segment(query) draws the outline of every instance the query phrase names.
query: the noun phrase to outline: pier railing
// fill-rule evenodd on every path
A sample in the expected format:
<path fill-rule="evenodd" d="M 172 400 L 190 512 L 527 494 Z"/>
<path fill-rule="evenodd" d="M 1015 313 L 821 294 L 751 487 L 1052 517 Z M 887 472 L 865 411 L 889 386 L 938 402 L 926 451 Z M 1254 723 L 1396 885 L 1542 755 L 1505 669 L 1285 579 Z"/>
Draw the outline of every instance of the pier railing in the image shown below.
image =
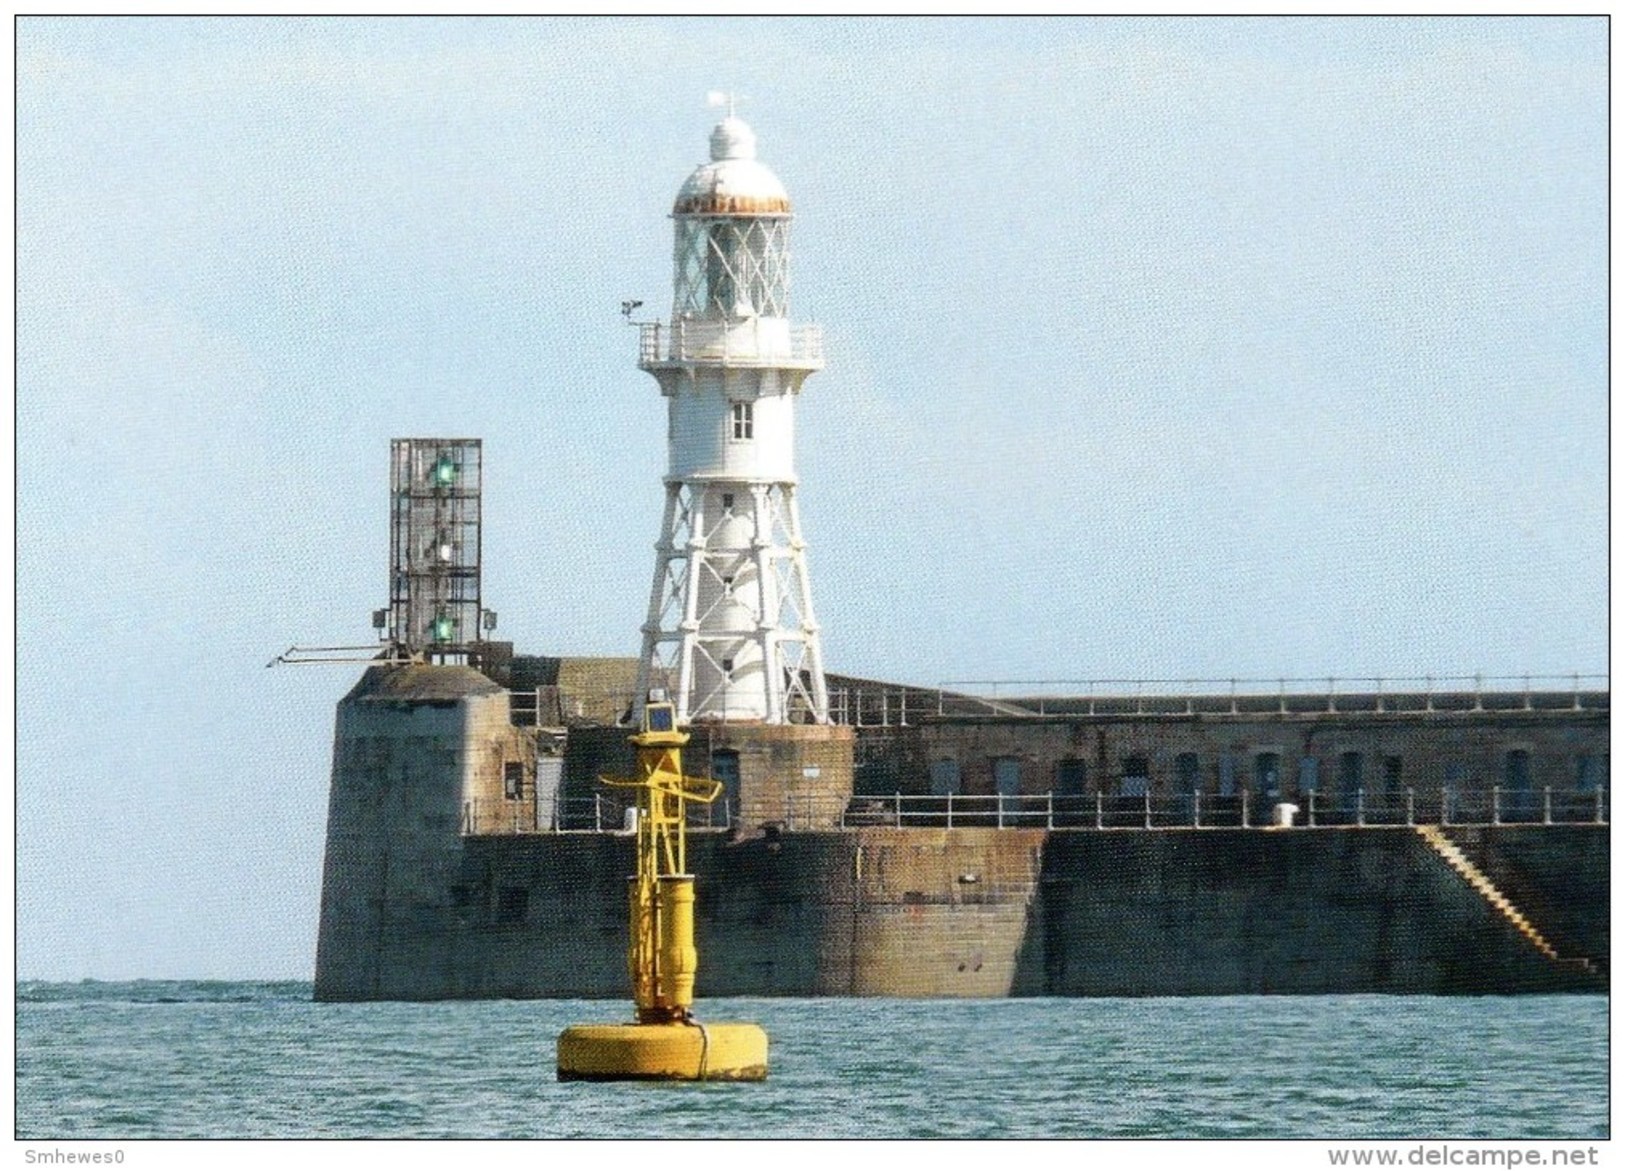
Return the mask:
<path fill-rule="evenodd" d="M 1009 794 L 1003 795 L 921 794 L 861 795 L 845 798 L 813 794 L 787 794 L 777 824 L 788 830 L 879 827 L 1092 830 L 1203 828 L 1303 829 L 1426 825 L 1605 824 L 1611 819 L 1608 790 L 1514 789 L 1495 787 L 1487 792 L 1458 792 L 1448 788 L 1338 794 L 1307 793 L 1283 800 L 1242 792 L 1231 794 Z M 464 804 L 462 833 L 468 836 L 631 832 L 635 827 L 630 803 L 613 794 L 600 794 L 548 803 L 538 815 L 516 802 L 474 800 Z M 713 804 L 688 806 L 688 829 L 696 832 L 733 830 L 739 814 L 735 802 L 724 797 Z"/>
<path fill-rule="evenodd" d="M 830 722 L 855 727 L 905 727 L 934 718 L 1035 718 L 1142 716 L 1316 716 L 1328 714 L 1393 715 L 1424 713 L 1499 714 L 1513 712 L 1605 712 L 1609 710 L 1609 675 L 1572 673 L 1568 675 L 1181 679 L 1016 680 L 949 682 L 930 687 L 845 681 L 828 689 Z M 573 695 L 565 705 L 565 718 L 580 718 L 588 712 L 627 714 L 633 706 L 634 693 L 623 688 Z M 557 688 L 512 692 L 513 722 L 524 727 L 547 721 L 539 716 Z"/>
<path fill-rule="evenodd" d="M 475 798 L 464 802 L 460 828 L 463 836 L 500 836 L 569 833 L 626 833 L 635 829 L 633 802 L 616 794 L 602 793 L 587 797 L 559 799 L 533 807 L 527 802 Z M 690 803 L 686 810 L 686 826 L 692 832 L 732 830 L 737 816 L 737 804 L 724 796 L 711 804 Z"/>
<path fill-rule="evenodd" d="M 880 684 L 830 688 L 831 721 L 856 726 L 905 726 L 928 717 L 1024 717 L 1158 715 L 1255 715 L 1388 714 L 1444 712 L 1491 713 L 1526 711 L 1606 711 L 1609 707 L 1609 675 L 1573 673 L 1563 675 L 1173 679 L 990 680 L 949 681 L 930 688 Z"/>
<path fill-rule="evenodd" d="M 1109 794 L 903 795 L 851 797 L 839 815 L 843 828 L 871 826 L 1084 829 L 1215 828 L 1304 828 L 1412 825 L 1603 824 L 1610 816 L 1607 790 L 1504 789 L 1496 786 L 1487 793 L 1408 789 L 1380 793 L 1363 790 L 1334 795 L 1315 792 L 1287 798 L 1259 796 L 1246 791 L 1222 796 L 1208 793 L 1119 795 Z M 787 799 L 785 829 L 826 824 L 829 810 Z"/>

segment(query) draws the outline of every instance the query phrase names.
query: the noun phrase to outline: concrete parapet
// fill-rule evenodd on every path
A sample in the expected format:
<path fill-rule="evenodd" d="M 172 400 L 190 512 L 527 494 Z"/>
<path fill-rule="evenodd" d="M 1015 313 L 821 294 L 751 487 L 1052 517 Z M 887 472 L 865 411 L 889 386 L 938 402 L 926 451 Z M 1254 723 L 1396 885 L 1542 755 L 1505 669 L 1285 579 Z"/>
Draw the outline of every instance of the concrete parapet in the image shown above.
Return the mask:
<path fill-rule="evenodd" d="M 478 672 L 466 667 L 417 665 L 370 668 L 338 706 L 315 978 L 317 1000 L 431 996 L 449 980 L 453 958 L 446 949 L 446 929 L 453 914 L 452 889 L 462 860 L 464 819 L 476 796 L 502 794 L 509 765 L 534 768 L 534 742 L 509 723 L 508 694 Z"/>
<path fill-rule="evenodd" d="M 737 763 L 737 830 L 742 835 L 758 834 L 771 825 L 793 824 L 812 829 L 837 828 L 852 790 L 853 760 L 853 729 L 834 725 L 781 725 L 726 723 L 707 727 L 713 774 L 729 781 L 719 775 L 718 757 L 732 752 Z"/>

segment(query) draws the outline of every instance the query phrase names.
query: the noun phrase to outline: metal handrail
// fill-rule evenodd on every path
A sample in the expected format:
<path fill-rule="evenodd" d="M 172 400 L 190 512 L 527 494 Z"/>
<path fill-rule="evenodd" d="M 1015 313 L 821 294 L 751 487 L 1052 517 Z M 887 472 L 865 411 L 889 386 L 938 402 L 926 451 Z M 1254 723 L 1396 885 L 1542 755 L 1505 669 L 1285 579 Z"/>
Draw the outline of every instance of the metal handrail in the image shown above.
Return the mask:
<path fill-rule="evenodd" d="M 666 362 L 703 362 L 719 360 L 737 362 L 758 362 L 762 364 L 822 365 L 824 358 L 822 326 L 812 324 L 787 327 L 787 346 L 771 336 L 764 338 L 760 318 L 747 321 L 680 320 L 670 325 L 664 322 L 639 322 L 639 365 L 646 367 Z"/>
<path fill-rule="evenodd" d="M 1251 828 L 1255 829 L 1376 827 L 1409 825 L 1608 824 L 1610 816 L 1609 790 L 1530 788 L 1464 792 L 1447 787 L 1377 792 L 1361 789 L 1345 794 L 1312 792 L 1271 797 L 1244 790 L 1225 795 L 1204 792 L 1117 794 L 1100 793 L 942 794 L 790 795 L 775 822 L 785 830 L 826 830 L 830 828 L 966 828 L 1080 830 Z M 489 809 L 476 800 L 464 803 L 462 833 L 470 836 L 586 833 L 625 834 L 627 803 L 609 794 L 556 801 L 549 824 L 537 826 L 517 802 L 489 802 Z M 726 797 L 710 805 L 690 807 L 690 831 L 732 831 L 737 821 L 737 805 Z M 1295 806 L 1290 827 L 1276 823 L 1278 805 Z"/>
<path fill-rule="evenodd" d="M 828 710 L 831 723 L 859 727 L 906 727 L 928 717 L 1005 717 L 1010 719 L 1147 715 L 1231 715 L 1249 717 L 1276 715 L 1450 713 L 1492 716 L 1510 711 L 1552 712 L 1609 710 L 1608 675 L 1426 677 L 1424 689 L 1397 689 L 1395 685 L 1419 682 L 1411 678 L 1245 679 L 1030 681 L 996 681 L 945 683 L 933 688 L 887 685 L 829 688 Z M 627 711 L 634 701 L 631 689 L 607 689 L 590 696 L 610 710 Z M 1089 687 L 1089 692 L 1039 694 L 1033 688 Z M 524 703 L 534 703 L 532 690 L 515 691 Z M 1538 688 L 1536 684 L 1567 682 L 1568 688 Z M 1312 683 L 1323 685 L 1317 690 L 1291 690 Z M 1474 683 L 1472 690 L 1453 686 L 1464 681 Z"/>
<path fill-rule="evenodd" d="M 1010 714 L 1078 714 L 1077 704 L 1086 704 L 1085 714 L 1147 714 L 1228 711 L 1234 714 L 1265 712 L 1272 701 L 1279 713 L 1317 711 L 1545 710 L 1556 707 L 1584 711 L 1608 706 L 1594 702 L 1599 693 L 1605 702 L 1610 683 L 1607 673 L 1572 673 L 1563 674 L 1339 677 L 1078 679 L 1046 680 L 949 680 L 936 685 L 939 702 L 970 699 L 1014 709 Z M 1097 704 L 1106 704 L 1111 711 L 1097 712 Z"/>
<path fill-rule="evenodd" d="M 950 682 L 929 689 L 894 685 L 830 689 L 831 721 L 856 726 L 903 726 L 927 716 L 1030 718 L 1066 716 L 1203 715 L 1267 716 L 1274 715 L 1452 713 L 1493 715 L 1506 712 L 1606 711 L 1609 707 L 1608 675 L 1573 674 L 1542 676 L 1333 677 L 1318 679 L 1118 679 L 1025 681 L 1003 680 Z"/>
<path fill-rule="evenodd" d="M 1419 793 L 1415 788 L 1379 793 L 1362 790 L 1328 797 L 1319 793 L 1265 796 L 1244 790 L 1233 793 L 1060 794 L 1056 793 L 988 795 L 940 794 L 857 795 L 849 799 L 839 822 L 843 828 L 882 827 L 1098 829 L 1201 828 L 1319 828 L 1404 825 L 1605 824 L 1610 819 L 1608 790 L 1560 790 L 1549 787 L 1512 791 L 1495 787 L 1486 793 L 1462 793 L 1446 787 Z M 1293 806 L 1290 824 L 1278 822 L 1277 809 L 1283 805 Z"/>
<path fill-rule="evenodd" d="M 463 803 L 460 831 L 463 836 L 501 836 L 584 833 L 623 834 L 631 832 L 627 817 L 634 804 L 617 795 L 600 793 L 589 797 L 563 798 L 547 803 L 540 818 L 529 801 L 501 800 L 473 798 Z M 737 803 L 725 797 L 709 804 L 689 803 L 686 827 L 690 832 L 727 831 L 732 829 L 737 817 Z"/>

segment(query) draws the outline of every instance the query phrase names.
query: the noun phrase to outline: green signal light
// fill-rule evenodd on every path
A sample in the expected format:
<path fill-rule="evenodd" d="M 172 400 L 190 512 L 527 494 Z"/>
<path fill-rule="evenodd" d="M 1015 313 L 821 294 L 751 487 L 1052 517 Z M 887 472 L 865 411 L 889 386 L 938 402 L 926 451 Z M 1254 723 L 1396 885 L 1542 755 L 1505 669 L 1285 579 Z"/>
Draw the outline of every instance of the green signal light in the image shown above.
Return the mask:
<path fill-rule="evenodd" d="M 433 639 L 438 642 L 447 642 L 451 640 L 453 631 L 453 621 L 448 617 L 442 616 L 435 619 L 432 625 Z"/>
<path fill-rule="evenodd" d="M 436 486 L 444 486 L 449 485 L 455 481 L 457 474 L 457 469 L 450 459 L 442 457 L 436 464 L 432 474 Z"/>

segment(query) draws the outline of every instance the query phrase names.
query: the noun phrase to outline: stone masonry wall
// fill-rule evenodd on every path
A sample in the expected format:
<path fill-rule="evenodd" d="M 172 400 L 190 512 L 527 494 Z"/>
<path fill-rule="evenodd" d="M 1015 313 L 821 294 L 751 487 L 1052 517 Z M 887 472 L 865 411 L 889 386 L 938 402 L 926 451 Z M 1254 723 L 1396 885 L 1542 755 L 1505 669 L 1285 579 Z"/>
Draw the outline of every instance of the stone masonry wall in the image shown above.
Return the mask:
<path fill-rule="evenodd" d="M 1257 716 L 1123 716 L 1084 718 L 931 720 L 904 728 L 863 729 L 860 740 L 881 743 L 894 768 L 873 773 L 887 782 L 882 788 L 860 783 L 859 792 L 930 793 L 932 764 L 949 760 L 958 768 L 960 793 L 994 794 L 996 760 L 1014 761 L 1022 794 L 1064 789 L 1063 762 L 1082 793 L 1118 793 L 1129 761 L 1143 758 L 1153 794 L 1174 794 L 1182 784 L 1178 759 L 1183 753 L 1195 756 L 1197 785 L 1202 793 L 1219 794 L 1225 785 L 1226 758 L 1234 788 L 1255 788 L 1257 759 L 1262 753 L 1278 756 L 1281 795 L 1297 796 L 1310 779 L 1324 795 L 1337 791 L 1343 754 L 1359 753 L 1363 787 L 1375 796 L 1388 785 L 1384 758 L 1398 759 L 1398 784 L 1430 793 L 1449 783 L 1462 793 L 1487 793 L 1492 786 L 1510 785 L 1508 753 L 1527 752 L 1529 785 L 1571 794 L 1581 782 L 1581 758 L 1589 758 L 1592 782 L 1607 784 L 1608 711 L 1585 711 Z M 1306 773 L 1304 761 L 1314 760 L 1313 774 Z"/>

